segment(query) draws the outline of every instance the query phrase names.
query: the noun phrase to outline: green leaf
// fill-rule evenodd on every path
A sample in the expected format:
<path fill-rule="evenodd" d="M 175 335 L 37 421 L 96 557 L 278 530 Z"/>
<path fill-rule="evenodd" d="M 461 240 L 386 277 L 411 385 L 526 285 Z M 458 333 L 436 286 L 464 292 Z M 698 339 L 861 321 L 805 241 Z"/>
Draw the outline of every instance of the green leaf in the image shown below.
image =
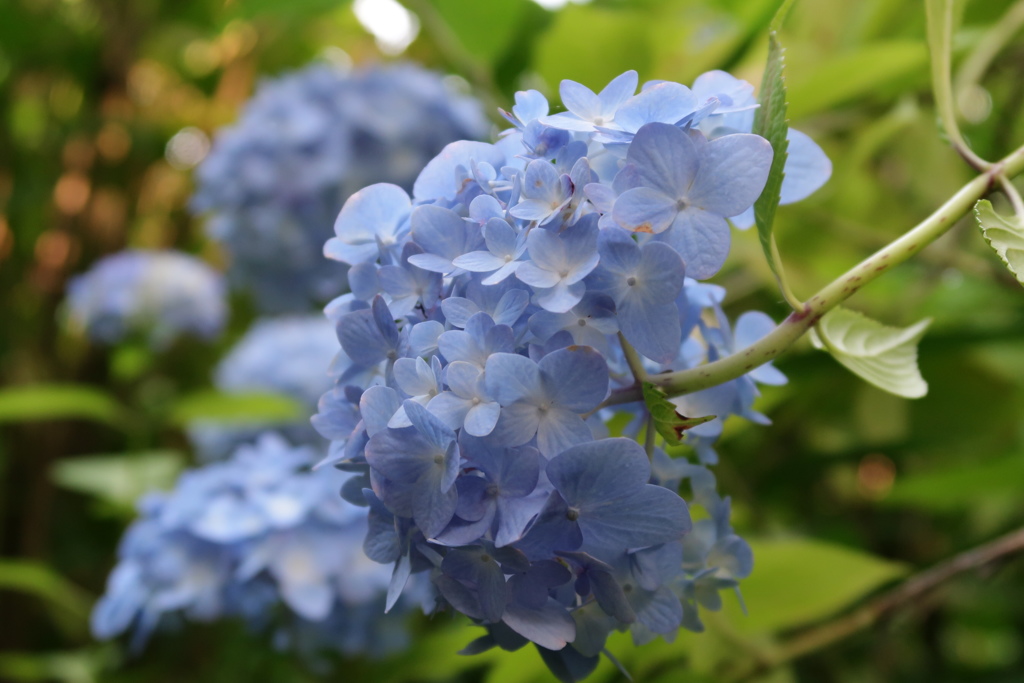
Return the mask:
<path fill-rule="evenodd" d="M 296 23 L 300 21 L 326 13 L 348 3 L 343 0 L 293 0 L 287 2 L 281 2 L 277 0 L 239 0 L 231 3 L 225 3 L 225 17 L 249 19 L 273 17 Z"/>
<path fill-rule="evenodd" d="M 13 591 L 27 594 L 42 600 L 55 624 L 70 636 L 81 636 L 86 630 L 92 600 L 87 593 L 58 574 L 41 562 L 17 559 L 0 559 L 0 591 Z"/>
<path fill-rule="evenodd" d="M 893 40 L 865 46 L 854 52 L 823 61 L 813 70 L 804 68 L 794 74 L 788 83 L 791 103 L 790 116 L 798 119 L 829 109 L 839 104 L 868 96 L 891 84 L 924 74 L 928 58 L 927 49 L 918 41 Z"/>
<path fill-rule="evenodd" d="M 528 0 L 490 0 L 483 2 L 476 0 L 432 0 L 433 6 L 467 51 L 482 61 L 493 65 L 503 57 L 511 46 L 520 24 L 529 12 Z M 480 30 L 485 26 L 487 30 Z"/>
<path fill-rule="evenodd" d="M 767 139 L 773 148 L 774 155 L 764 189 L 754 204 L 755 219 L 762 248 L 772 271 L 781 284 L 783 276 L 775 257 L 776 252 L 772 232 L 775 214 L 779 204 L 788 146 L 787 96 L 784 75 L 784 51 L 773 28 L 769 34 L 769 52 L 759 96 L 760 107 L 756 111 L 753 132 Z M 788 3 L 784 3 L 779 12 L 787 10 Z M 778 21 L 778 16 L 772 25 Z"/>
<path fill-rule="evenodd" d="M 676 406 L 668 400 L 666 393 L 655 385 L 649 382 L 643 382 L 642 389 L 645 402 L 658 434 L 664 438 L 668 444 L 674 446 L 679 445 L 683 431 L 712 420 L 717 416 L 707 416 L 691 418 L 678 413 Z"/>
<path fill-rule="evenodd" d="M 51 475 L 55 483 L 65 488 L 96 497 L 117 506 L 132 510 L 137 499 L 150 490 L 169 490 L 186 465 L 185 455 L 176 451 L 165 450 L 111 455 L 80 456 L 59 461 L 51 467 Z"/>
<path fill-rule="evenodd" d="M 979 200 L 975 206 L 975 216 L 985 239 L 1003 262 L 1020 283 L 1024 285 L 1024 224 L 1020 218 L 1016 216 L 1009 218 L 1003 217 L 996 213 L 990 201 L 986 200 Z"/>
<path fill-rule="evenodd" d="M 917 345 L 931 321 L 927 319 L 907 328 L 888 327 L 848 309 L 836 308 L 825 315 L 811 333 L 811 341 L 817 348 L 828 350 L 836 360 L 866 381 L 888 392 L 907 398 L 920 398 L 926 394 L 928 387 L 919 370 L 917 362 Z"/>
<path fill-rule="evenodd" d="M 102 390 L 86 385 L 58 384 L 37 384 L 26 386 L 17 386 L 0 389 L 0 422 L 55 420 L 60 419 L 87 419 L 118 426 L 122 425 L 126 411 L 114 398 Z"/>
<path fill-rule="evenodd" d="M 232 394 L 213 391 L 203 391 L 183 397 L 172 407 L 170 419 L 172 423 L 183 426 L 196 421 L 214 422 L 232 424 L 267 423 L 289 423 L 308 417 L 308 410 L 298 401 L 288 396 L 270 393 L 250 393 Z"/>
<path fill-rule="evenodd" d="M 626 69 L 635 69 L 641 73 L 641 82 L 652 61 L 653 49 L 649 41 L 650 13 L 622 8 L 609 8 L 572 4 L 559 11 L 548 30 L 543 33 L 538 42 L 534 67 L 550 87 L 556 88 L 562 79 L 572 79 L 598 91 Z"/>
<path fill-rule="evenodd" d="M 743 631 L 768 633 L 790 628 L 826 617 L 846 607 L 870 591 L 906 573 L 905 566 L 850 548 L 810 539 L 788 539 L 784 540 L 751 540 L 755 561 L 754 572 L 741 583 L 742 597 L 749 613 L 745 616 L 737 601 L 726 601 L 726 612 L 730 621 Z"/>
<path fill-rule="evenodd" d="M 986 462 L 961 465 L 936 471 L 897 477 L 894 487 L 883 500 L 883 504 L 920 506 L 928 509 L 948 512 L 976 507 L 980 502 L 1005 501 L 1017 501 L 1020 495 L 1020 482 L 1024 481 L 1024 452 Z"/>

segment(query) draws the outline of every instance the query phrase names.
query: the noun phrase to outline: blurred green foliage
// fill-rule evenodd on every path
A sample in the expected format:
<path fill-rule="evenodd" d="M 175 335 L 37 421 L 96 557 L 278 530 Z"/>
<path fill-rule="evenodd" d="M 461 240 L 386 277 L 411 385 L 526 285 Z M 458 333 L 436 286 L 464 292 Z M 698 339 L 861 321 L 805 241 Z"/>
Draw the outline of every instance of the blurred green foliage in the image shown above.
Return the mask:
<path fill-rule="evenodd" d="M 539 658 L 529 650 L 464 658 L 454 653 L 476 635 L 473 629 L 445 618 L 421 622 L 414 650 L 384 662 L 348 661 L 331 672 L 310 671 L 235 624 L 197 625 L 157 639 L 141 658 L 90 640 L 85 629 L 90 596 L 101 593 L 129 502 L 145 486 L 170 481 L 187 446 L 178 426 L 188 417 L 286 416 L 293 407 L 275 397 L 219 398 L 208 389 L 211 365 L 252 318 L 242 301 L 235 308 L 232 332 L 215 349 L 185 341 L 156 358 L 132 346 L 106 351 L 61 326 L 59 305 L 68 277 L 121 246 L 176 246 L 222 261 L 186 210 L 190 173 L 166 160 L 164 147 L 186 125 L 208 132 L 233 119 L 258 80 L 340 47 L 357 63 L 386 59 L 345 2 L 333 0 L 6 0 L 0 3 L 0 473 L 0 679 L 25 681 L 300 681 L 331 680 L 527 682 L 549 680 Z M 913 403 L 882 393 L 804 342 L 778 362 L 790 385 L 767 388 L 758 406 L 775 421 L 769 428 L 731 420 L 719 448 L 721 489 L 733 496 L 737 528 L 757 540 L 755 573 L 743 586 L 749 617 L 732 603 L 707 632 L 634 649 L 621 634 L 609 646 L 639 681 L 716 681 L 801 627 L 832 617 L 886 584 L 1024 522 L 1024 295 L 967 219 L 944 238 L 852 299 L 850 306 L 894 327 L 935 319 L 920 346 L 920 366 L 931 392 Z M 930 93 L 923 6 L 896 0 L 797 1 L 783 28 L 791 122 L 821 143 L 835 163 L 833 179 L 810 200 L 778 209 L 774 232 L 792 286 L 803 297 L 912 226 L 972 177 L 941 137 Z M 420 15 L 421 32 L 404 56 L 461 75 L 505 108 L 518 88 L 537 87 L 555 97 L 562 77 L 598 87 L 625 69 L 686 83 L 705 70 L 721 67 L 757 83 L 767 54 L 766 30 L 778 0 L 595 0 L 550 12 L 527 0 L 420 0 L 406 5 Z M 1024 678 L 1024 567 L 1018 559 L 993 575 L 967 575 L 884 623 L 760 677 L 765 681 L 1018 681 Z M 1024 141 L 1024 41 L 1019 35 L 997 54 L 979 83 L 958 81 L 965 135 L 980 155 L 994 160 Z M 757 307 L 778 319 L 786 313 L 754 231 L 736 234 L 732 257 L 717 281 L 729 287 L 731 313 Z M 969 60 L 1012 4 L 1011 0 L 966 0 L 953 68 Z M 603 661 L 594 681 L 622 680 L 611 662 Z"/>

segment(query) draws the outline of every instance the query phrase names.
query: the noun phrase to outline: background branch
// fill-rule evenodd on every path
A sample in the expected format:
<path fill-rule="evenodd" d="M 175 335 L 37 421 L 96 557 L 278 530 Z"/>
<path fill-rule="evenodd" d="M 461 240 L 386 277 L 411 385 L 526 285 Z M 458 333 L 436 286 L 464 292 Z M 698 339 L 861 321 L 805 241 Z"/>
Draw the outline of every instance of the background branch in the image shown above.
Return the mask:
<path fill-rule="evenodd" d="M 775 650 L 762 653 L 753 664 L 736 674 L 731 680 L 745 680 L 810 654 L 842 640 L 868 627 L 897 610 L 909 605 L 946 582 L 966 572 L 980 569 L 996 561 L 1024 552 L 1024 527 L 990 542 L 959 554 L 929 569 L 916 574 L 889 591 L 873 599 L 854 611 L 794 636 Z"/>

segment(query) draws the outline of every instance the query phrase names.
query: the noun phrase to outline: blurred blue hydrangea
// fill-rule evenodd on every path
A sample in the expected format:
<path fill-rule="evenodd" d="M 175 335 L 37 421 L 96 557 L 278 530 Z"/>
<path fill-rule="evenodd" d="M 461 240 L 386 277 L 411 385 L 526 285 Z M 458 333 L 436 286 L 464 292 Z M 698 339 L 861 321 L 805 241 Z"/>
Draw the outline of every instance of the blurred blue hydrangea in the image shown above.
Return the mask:
<path fill-rule="evenodd" d="M 208 233 L 225 247 L 231 259 L 229 274 L 234 283 L 252 291 L 256 305 L 265 311 L 308 310 L 310 303 L 323 303 L 345 285 L 345 268 L 322 258 L 322 248 L 341 205 L 349 195 L 367 184 L 386 181 L 409 189 L 422 166 L 450 142 L 464 138 L 483 138 L 489 127 L 476 100 L 456 93 L 441 76 L 411 64 L 367 67 L 347 72 L 319 63 L 279 78 L 263 81 L 237 123 L 219 132 L 209 155 L 198 168 L 194 210 L 208 214 Z"/>
<path fill-rule="evenodd" d="M 308 444 L 321 447 L 325 442 L 309 424 L 308 416 L 314 412 L 319 396 L 332 386 L 327 368 L 339 350 L 334 326 L 321 315 L 293 316 L 258 319 L 220 362 L 214 373 L 214 383 L 217 389 L 226 393 L 277 393 L 293 398 L 306 408 L 305 417 L 295 424 L 281 425 L 196 422 L 189 425 L 188 434 L 202 460 L 218 459 L 226 456 L 240 444 L 251 440 L 272 426 L 294 444 Z"/>
<path fill-rule="evenodd" d="M 202 261 L 184 253 L 166 250 L 126 250 L 100 259 L 88 272 L 72 279 L 69 283 L 66 304 L 67 320 L 72 327 L 82 329 L 94 340 L 110 344 L 133 338 L 145 339 L 155 348 L 166 347 L 181 335 L 189 333 L 207 339 L 218 337 L 224 326 L 228 313 L 225 287 L 222 276 Z"/>
<path fill-rule="evenodd" d="M 652 81 L 638 91 L 638 76 L 631 70 L 597 93 L 569 80 L 560 84 L 564 112 L 552 114 L 539 91 L 519 92 L 508 119 L 513 125 L 497 143 L 453 142 L 423 168 L 409 193 L 394 184 L 375 184 L 353 194 L 341 210 L 323 253 L 348 266 L 349 291 L 327 305 L 342 349 L 330 368 L 337 384 L 322 397 L 313 424 L 332 443 L 327 461 L 357 475 L 342 495 L 369 508 L 368 555 L 394 567 L 387 602 L 395 603 L 412 574 L 430 575 L 442 608 L 463 613 L 488 630 L 468 651 L 535 644 L 554 674 L 565 681 L 584 678 L 595 666 L 610 632 L 629 628 L 636 643 L 702 627 L 698 609 L 719 609 L 719 591 L 735 589 L 754 567 L 749 547 L 729 526 L 729 501 L 715 492 L 713 444 L 730 414 L 765 422 L 753 409 L 758 385 L 786 381 L 768 364 L 726 384 L 673 400 L 690 417 L 716 416 L 686 436 L 700 464 L 669 460 L 653 440 L 645 448 L 632 438 L 609 438 L 604 422 L 614 411 L 634 414 L 626 434 L 635 435 L 649 416 L 643 403 L 604 402 L 615 390 L 640 388 L 626 355 L 653 373 L 691 368 L 737 352 L 775 328 L 768 315 L 748 311 L 732 325 L 721 310 L 724 289 L 704 282 L 720 269 L 729 251 L 732 223 L 739 226 L 765 185 L 774 152 L 767 140 L 749 133 L 753 87 L 720 71 L 703 75 L 693 87 Z M 831 174 L 828 158 L 810 139 L 792 133 L 784 200 L 802 199 L 821 186 Z M 678 491 L 683 479 L 712 519 L 695 523 Z"/>
<path fill-rule="evenodd" d="M 253 445 L 241 446 L 230 459 L 184 473 L 172 492 L 146 495 L 139 503 L 139 517 L 128 530 L 120 545 L 118 562 L 92 615 L 92 633 L 105 640 L 129 632 L 134 648 L 141 648 L 161 623 L 178 619 L 205 621 L 231 617 L 244 619 L 255 628 L 270 632 L 278 646 L 310 651 L 313 643 L 350 654 L 380 654 L 402 646 L 406 638 L 400 617 L 381 614 L 390 571 L 366 558 L 361 545 L 368 528 L 366 513 L 338 497 L 338 491 L 352 475 L 330 468 L 309 470 L 318 453 L 309 447 L 290 447 L 278 434 L 266 433 Z"/>

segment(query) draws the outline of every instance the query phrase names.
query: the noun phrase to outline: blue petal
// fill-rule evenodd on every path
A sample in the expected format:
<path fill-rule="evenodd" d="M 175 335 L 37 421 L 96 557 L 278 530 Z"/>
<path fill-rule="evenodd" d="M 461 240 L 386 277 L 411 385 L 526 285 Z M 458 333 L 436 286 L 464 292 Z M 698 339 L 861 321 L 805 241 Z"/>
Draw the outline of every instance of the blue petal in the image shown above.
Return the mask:
<path fill-rule="evenodd" d="M 638 548 L 680 540 L 690 529 L 692 525 L 688 509 L 685 503 L 677 494 L 662 487 L 646 484 L 643 489 L 631 495 L 618 498 L 613 501 L 599 501 L 592 498 L 585 506 L 581 506 L 579 522 L 584 538 L 584 548 L 598 554 L 617 553 L 629 548 Z"/>
<path fill-rule="evenodd" d="M 474 315 L 480 312 L 479 306 L 474 302 L 469 299 L 461 297 L 450 297 L 445 299 L 441 303 L 441 309 L 445 316 L 447 322 L 456 327 L 460 328 L 464 328 L 469 319 Z"/>
<path fill-rule="evenodd" d="M 430 400 L 425 407 L 450 429 L 459 429 L 463 427 L 465 419 L 472 405 L 471 401 L 456 395 L 452 392 L 448 391 L 437 394 Z"/>
<path fill-rule="evenodd" d="M 575 623 L 565 607 L 551 598 L 540 608 L 531 608 L 512 602 L 506 608 L 502 621 L 516 632 L 544 648 L 551 650 L 561 650 L 574 639 L 576 634 Z"/>
<path fill-rule="evenodd" d="M 629 147 L 626 160 L 635 167 L 637 173 L 643 184 L 657 190 L 673 199 L 680 198 L 697 176 L 700 161 L 697 149 L 686 133 L 672 125 L 657 123 L 649 123 L 640 128 Z"/>
<path fill-rule="evenodd" d="M 640 590 L 631 591 L 629 595 L 630 601 L 640 623 L 655 633 L 664 634 L 671 634 L 676 632 L 680 626 L 683 618 L 683 610 L 679 598 L 665 585 L 652 592 Z"/>
<path fill-rule="evenodd" d="M 579 83 L 566 79 L 561 81 L 559 91 L 562 104 L 571 112 L 581 119 L 589 121 L 601 115 L 601 102 L 598 96 L 593 91 Z"/>
<path fill-rule="evenodd" d="M 411 215 L 411 226 L 410 237 L 427 253 L 421 256 L 434 255 L 441 259 L 425 259 L 421 257 L 410 257 L 410 262 L 420 267 L 438 272 L 449 272 L 454 269 L 451 260 L 481 247 L 483 241 L 478 228 L 470 224 L 453 211 L 433 205 L 424 205 L 416 208 Z"/>
<path fill-rule="evenodd" d="M 561 281 L 561 277 L 558 271 L 554 269 L 546 269 L 534 262 L 523 262 L 515 272 L 519 280 L 533 287 L 540 288 L 551 288 L 557 285 Z"/>
<path fill-rule="evenodd" d="M 532 559 L 548 558 L 556 551 L 570 551 L 578 549 L 584 540 L 578 523 L 569 519 L 569 508 L 563 497 L 556 491 L 551 493 L 537 517 L 524 536 L 514 545 Z"/>
<path fill-rule="evenodd" d="M 712 277 L 723 265 L 728 255 L 731 237 L 728 225 L 725 219 L 715 214 L 690 208 L 679 214 L 672 228 L 658 236 L 658 240 L 666 243 L 676 250 L 685 263 L 687 276 L 700 280 Z"/>
<path fill-rule="evenodd" d="M 519 121 L 525 124 L 547 114 L 549 110 L 549 104 L 543 94 L 536 90 L 529 90 L 525 91 L 520 91 L 515 93 L 515 104 L 513 111 Z"/>
<path fill-rule="evenodd" d="M 589 426 L 582 420 L 578 414 L 560 407 L 553 406 L 541 415 L 537 431 L 537 438 L 539 451 L 549 457 L 553 457 L 571 447 L 592 440 L 593 434 Z"/>
<path fill-rule="evenodd" d="M 497 403 L 494 402 L 478 403 L 470 409 L 466 415 L 464 424 L 464 428 L 466 432 L 472 435 L 480 437 L 489 435 L 494 429 L 500 416 L 501 408 Z"/>
<path fill-rule="evenodd" d="M 646 89 L 626 102 L 618 111 L 615 118 L 616 124 L 628 131 L 636 132 L 645 124 L 657 122 L 668 124 L 675 124 L 697 108 L 697 97 L 686 87 L 677 83 L 665 82 Z"/>
<path fill-rule="evenodd" d="M 537 304 L 549 311 L 559 313 L 568 311 L 581 301 L 586 291 L 586 285 L 582 282 L 577 282 L 570 284 L 565 280 L 561 280 L 551 287 L 537 287 L 535 299 Z"/>
<path fill-rule="evenodd" d="M 510 405 L 517 401 L 542 397 L 543 388 L 540 369 L 536 363 L 523 356 L 507 353 L 496 353 L 487 358 L 485 380 L 488 393 L 502 406 Z"/>
<path fill-rule="evenodd" d="M 665 304 L 674 302 L 685 284 L 685 265 L 679 254 L 661 242 L 650 242 L 641 248 L 641 259 L 637 269 L 636 291 L 643 292 L 644 300 L 657 304 Z"/>
<path fill-rule="evenodd" d="M 406 584 L 411 573 L 411 562 L 408 553 L 401 556 L 396 563 L 394 568 L 387 592 L 386 600 L 385 613 L 389 612 L 394 606 L 403 591 Z"/>
<path fill-rule="evenodd" d="M 569 505 L 576 505 L 589 500 L 611 500 L 634 493 L 646 485 L 650 475 L 650 466 L 644 450 L 634 441 L 623 438 L 612 438 L 577 446 L 552 459 L 548 464 L 546 470 L 548 477 L 565 498 Z"/>
<path fill-rule="evenodd" d="M 364 188 L 349 197 L 338 216 L 335 225 L 336 237 L 330 239 L 325 247 L 325 253 L 328 257 L 353 265 L 357 263 L 373 260 L 378 256 L 377 237 L 393 239 L 411 208 L 410 198 L 403 189 L 395 185 L 381 183 Z"/>
<path fill-rule="evenodd" d="M 519 402 L 502 407 L 498 421 L 491 435 L 509 446 L 519 446 L 528 442 L 536 435 L 540 422 L 540 416 L 535 405 Z"/>
<path fill-rule="evenodd" d="M 503 258 L 495 255 L 489 251 L 473 251 L 459 256 L 452 261 L 453 266 L 474 272 L 490 273 L 509 263 Z"/>
<path fill-rule="evenodd" d="M 784 170 L 785 174 L 782 185 L 780 203 L 787 204 L 802 200 L 817 190 L 830 178 L 832 171 L 831 161 L 820 147 L 808 135 L 790 128 L 787 137 L 789 144 L 787 150 L 788 154 Z"/>
<path fill-rule="evenodd" d="M 444 531 L 454 516 L 458 498 L 456 487 L 452 486 L 445 491 L 434 484 L 432 479 L 418 484 L 414 490 L 413 507 L 413 518 L 425 537 L 432 538 Z"/>
<path fill-rule="evenodd" d="M 609 379 L 607 362 L 594 348 L 583 346 L 572 346 L 546 355 L 538 364 L 542 374 L 542 383 L 547 396 L 560 406 L 577 413 L 585 413 L 595 408 L 607 395 Z"/>
<path fill-rule="evenodd" d="M 375 295 L 380 292 L 380 284 L 377 274 L 377 266 L 372 263 L 360 263 L 349 269 L 348 276 L 349 285 L 353 295 L 358 299 L 367 302 L 373 299 Z"/>
<path fill-rule="evenodd" d="M 467 141 L 458 141 L 449 144 L 433 159 L 429 162 L 417 178 L 413 187 L 414 197 L 419 201 L 439 199 L 454 200 L 462 188 L 457 179 L 457 170 L 460 166 L 468 170 L 474 161 L 478 163 L 486 163 L 498 169 L 505 164 L 505 156 L 496 146 L 481 142 Z"/>
<path fill-rule="evenodd" d="M 660 363 L 669 363 L 677 357 L 682 342 L 680 320 L 675 303 L 659 304 L 650 304 L 639 298 L 635 301 L 628 297 L 620 304 L 617 317 L 621 331 L 633 347 L 644 356 Z"/>
<path fill-rule="evenodd" d="M 638 84 L 638 73 L 633 70 L 629 70 L 615 78 L 599 93 L 598 97 L 600 104 L 600 114 L 606 119 L 612 117 L 623 104 L 633 96 Z"/>
<path fill-rule="evenodd" d="M 377 364 L 387 358 L 387 342 L 376 323 L 372 311 L 368 309 L 364 309 L 347 314 L 340 319 L 338 325 L 338 337 L 344 351 L 354 363 L 362 367 L 369 367 Z"/>
<path fill-rule="evenodd" d="M 529 296 L 528 292 L 522 289 L 512 289 L 503 294 L 498 302 L 493 313 L 493 319 L 497 325 L 505 325 L 510 327 L 516 324 L 529 305 Z"/>
<path fill-rule="evenodd" d="M 659 234 L 669 228 L 679 211 L 675 198 L 649 187 L 640 187 L 626 191 L 616 199 L 612 213 L 615 222 L 623 228 L 634 232 Z"/>
<path fill-rule="evenodd" d="M 750 207 L 762 192 L 772 161 L 773 153 L 770 143 L 760 136 L 749 134 L 733 134 L 714 139 L 702 147 L 700 157 L 700 170 L 686 194 L 687 200 L 705 210 L 725 217 L 734 216 Z"/>

